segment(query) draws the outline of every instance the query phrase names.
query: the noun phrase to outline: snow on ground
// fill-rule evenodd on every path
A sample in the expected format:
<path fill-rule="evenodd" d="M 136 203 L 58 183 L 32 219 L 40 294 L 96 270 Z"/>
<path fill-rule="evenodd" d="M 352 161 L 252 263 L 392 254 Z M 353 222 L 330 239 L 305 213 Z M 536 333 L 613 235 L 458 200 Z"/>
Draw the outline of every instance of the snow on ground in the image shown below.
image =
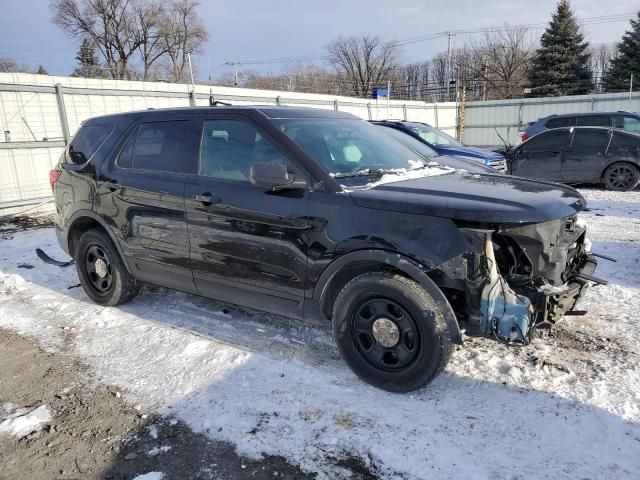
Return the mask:
<path fill-rule="evenodd" d="M 44 424 L 52 420 L 52 416 L 50 410 L 46 405 L 42 405 L 34 409 L 18 409 L 7 416 L 0 424 L 0 434 L 7 433 L 15 436 L 21 438 L 41 429 Z"/>
<path fill-rule="evenodd" d="M 340 359 L 328 332 L 189 295 L 150 287 L 131 303 L 117 308 L 104 308 L 91 303 L 79 287 L 74 267 L 63 269 L 41 263 L 33 251 L 38 246 L 55 257 L 64 258 L 51 229 L 31 230 L 0 241 L 0 326 L 35 339 L 48 348 L 69 350 L 93 368 L 99 381 L 119 386 L 128 399 L 144 408 L 184 420 L 195 430 L 234 444 L 239 452 L 253 458 L 265 454 L 281 455 L 324 478 L 338 478 L 345 473 L 335 464 L 345 456 L 356 456 L 384 478 L 551 478 L 556 479 L 595 478 L 622 479 L 636 477 L 640 467 L 640 341 L 637 336 L 640 305 L 640 192 L 614 193 L 583 189 L 592 210 L 585 213 L 595 251 L 619 258 L 617 263 L 601 262 L 596 275 L 610 280 L 609 286 L 593 288 L 581 307 L 590 310 L 584 317 L 568 317 L 549 335 L 524 348 L 508 348 L 489 339 L 469 339 L 463 348 L 456 350 L 446 371 L 426 388 L 407 396 L 382 392 L 359 381 Z"/>

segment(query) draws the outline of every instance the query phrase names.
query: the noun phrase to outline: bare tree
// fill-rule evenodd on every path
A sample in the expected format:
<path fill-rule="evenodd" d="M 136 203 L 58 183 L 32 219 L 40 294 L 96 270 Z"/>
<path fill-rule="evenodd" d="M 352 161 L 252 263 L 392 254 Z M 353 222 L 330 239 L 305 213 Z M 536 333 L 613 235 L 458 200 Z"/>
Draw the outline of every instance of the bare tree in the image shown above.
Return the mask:
<path fill-rule="evenodd" d="M 518 95 L 522 94 L 523 88 L 527 84 L 534 52 L 534 41 L 527 27 L 505 25 L 504 28 L 487 33 L 479 43 L 472 46 L 477 55 L 476 74 L 486 84 L 486 95 L 490 98 L 513 98 Z"/>
<path fill-rule="evenodd" d="M 356 96 L 365 97 L 370 96 L 374 88 L 386 85 L 392 70 L 398 66 L 401 52 L 399 47 L 392 42 L 383 43 L 378 36 L 365 35 L 360 36 L 339 37 L 327 46 L 329 61 L 334 68 L 337 74 L 342 76 Z"/>
<path fill-rule="evenodd" d="M 148 81 L 153 64 L 157 61 L 164 55 L 168 53 L 166 42 L 162 34 L 163 20 L 165 16 L 165 3 L 159 0 L 139 1 L 134 3 L 133 8 L 140 41 L 139 51 L 142 64 L 142 79 Z"/>
<path fill-rule="evenodd" d="M 107 67 L 113 79 L 123 79 L 130 78 L 129 63 L 140 46 L 142 40 L 136 24 L 136 18 L 131 11 L 133 4 L 132 0 L 53 0 L 51 4 L 53 12 L 53 19 L 55 23 L 74 37 L 90 38 L 104 58 Z"/>
<path fill-rule="evenodd" d="M 187 80 L 186 70 L 188 66 L 188 56 L 200 50 L 203 44 L 208 38 L 208 34 L 197 13 L 197 8 L 200 3 L 196 0 L 172 0 L 165 12 L 160 29 L 164 44 L 164 48 L 169 59 L 169 68 L 175 82 L 182 82 Z"/>
<path fill-rule="evenodd" d="M 592 73 L 594 84 L 596 88 L 596 92 L 602 92 L 602 88 L 603 78 L 609 67 L 611 62 L 615 55 L 615 44 L 613 45 L 602 44 L 598 46 L 589 47 L 588 52 L 590 56 L 589 61 L 589 66 Z"/>
<path fill-rule="evenodd" d="M 21 70 L 20 69 L 17 63 L 12 59 L 4 57 L 0 57 L 0 72 L 5 73 L 17 72 Z"/>

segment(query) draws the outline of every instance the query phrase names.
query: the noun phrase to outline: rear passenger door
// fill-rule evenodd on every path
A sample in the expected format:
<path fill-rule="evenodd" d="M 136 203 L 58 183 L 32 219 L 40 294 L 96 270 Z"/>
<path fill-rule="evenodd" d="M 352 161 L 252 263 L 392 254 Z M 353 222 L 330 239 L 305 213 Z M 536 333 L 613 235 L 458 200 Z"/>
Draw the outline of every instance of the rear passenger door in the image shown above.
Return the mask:
<path fill-rule="evenodd" d="M 287 152 L 247 117 L 226 115 L 220 116 L 212 115 L 202 119 L 198 174 L 189 176 L 186 183 L 186 202 L 191 248 L 191 262 L 197 289 L 203 295 L 217 299 L 289 316 L 302 317 L 307 257 L 309 192 L 305 190 L 273 192 L 250 184 L 250 169 L 254 162 L 284 162 L 296 177 L 308 179 L 308 175 L 301 167 L 294 165 Z"/>
<path fill-rule="evenodd" d="M 97 211 L 110 226 L 122 248 L 135 277 L 143 281 L 184 291 L 196 292 L 189 263 L 189 240 L 186 220 L 184 194 L 186 174 L 195 172 L 199 145 L 199 133 L 196 123 L 187 118 L 174 118 L 170 120 L 144 121 L 134 126 L 111 162 L 106 163 L 99 175 Z"/>
<path fill-rule="evenodd" d="M 569 130 L 561 129 L 563 130 L 550 130 L 542 133 L 534 137 L 523 144 L 518 148 L 514 157 L 511 163 L 511 174 L 528 178 L 562 181 L 562 155 L 569 136 Z"/>
<path fill-rule="evenodd" d="M 572 136 L 571 142 L 565 152 L 562 175 L 565 182 L 576 183 L 593 181 L 599 177 L 604 167 L 608 160 L 607 153 L 610 140 L 610 131 L 603 129 L 575 129 Z"/>

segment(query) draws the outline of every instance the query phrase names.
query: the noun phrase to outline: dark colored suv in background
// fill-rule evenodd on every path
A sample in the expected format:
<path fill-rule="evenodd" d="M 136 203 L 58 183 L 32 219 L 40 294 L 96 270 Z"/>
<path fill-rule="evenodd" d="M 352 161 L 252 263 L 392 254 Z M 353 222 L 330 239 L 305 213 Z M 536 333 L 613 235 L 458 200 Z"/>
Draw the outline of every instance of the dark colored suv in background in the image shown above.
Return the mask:
<path fill-rule="evenodd" d="M 633 113 L 622 111 L 615 112 L 598 112 L 576 113 L 552 115 L 538 119 L 520 134 L 522 143 L 523 142 L 544 131 L 550 129 L 565 127 L 585 126 L 614 128 L 634 133 L 640 133 L 640 115 Z"/>
<path fill-rule="evenodd" d="M 87 295 L 100 305 L 113 306 L 134 299 L 145 282 L 333 327 L 337 347 L 351 368 L 364 380 L 383 389 L 401 392 L 420 388 L 443 369 L 456 343 L 461 343 L 461 325 L 505 342 L 527 343 L 536 327 L 548 326 L 573 307 L 594 280 L 595 254 L 590 254 L 584 221 L 576 215 L 586 206 L 583 197 L 571 187 L 486 173 L 470 173 L 434 164 L 366 122 L 348 114 L 333 111 L 282 107 L 209 107 L 143 111 L 95 118 L 84 123 L 50 175 L 57 213 L 56 230 L 60 244 L 75 260 L 80 281 Z"/>

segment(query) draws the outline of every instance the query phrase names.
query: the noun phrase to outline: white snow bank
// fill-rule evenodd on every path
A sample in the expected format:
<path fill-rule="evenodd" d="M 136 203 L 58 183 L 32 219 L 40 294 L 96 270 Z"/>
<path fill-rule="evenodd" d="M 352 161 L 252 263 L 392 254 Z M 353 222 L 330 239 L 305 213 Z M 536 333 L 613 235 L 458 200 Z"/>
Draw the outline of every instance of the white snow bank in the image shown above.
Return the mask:
<path fill-rule="evenodd" d="M 42 405 L 32 410 L 19 409 L 7 417 L 0 425 L 0 433 L 7 433 L 21 438 L 34 432 L 39 430 L 46 423 L 52 420 L 51 412 L 46 405 Z"/>

